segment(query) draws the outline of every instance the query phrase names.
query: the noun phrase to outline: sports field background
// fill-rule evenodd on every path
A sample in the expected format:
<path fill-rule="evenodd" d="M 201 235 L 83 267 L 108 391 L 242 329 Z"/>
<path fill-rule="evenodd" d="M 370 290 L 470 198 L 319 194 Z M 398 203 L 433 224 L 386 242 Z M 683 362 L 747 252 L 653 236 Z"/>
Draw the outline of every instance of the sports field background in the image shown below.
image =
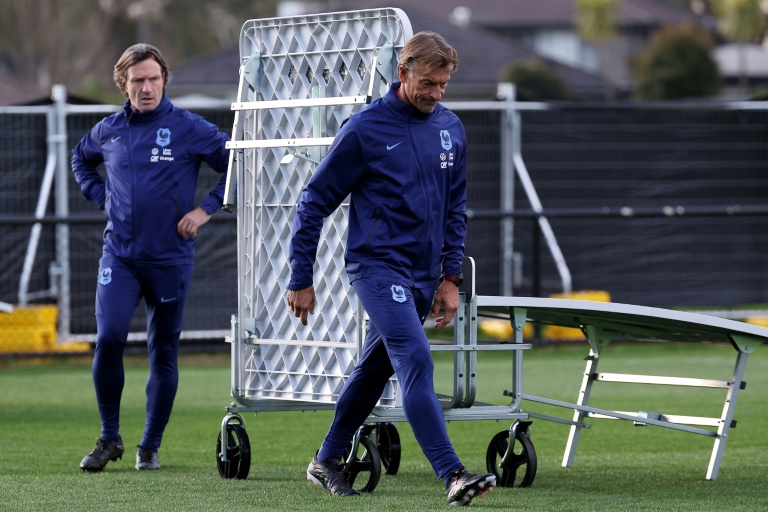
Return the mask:
<path fill-rule="evenodd" d="M 180 393 L 160 451 L 161 471 L 139 472 L 133 469 L 136 446 L 142 433 L 146 364 L 144 357 L 128 357 L 121 432 L 127 449 L 122 460 L 109 463 L 104 473 L 82 473 L 77 464 L 92 449 L 100 431 L 88 358 L 65 361 L 0 361 L 0 510 L 302 510 L 323 511 L 446 510 L 444 492 L 417 446 L 407 424 L 397 423 L 402 440 L 402 463 L 397 476 L 383 476 L 375 492 L 353 499 L 338 499 L 306 484 L 305 469 L 330 423 L 331 412 L 272 412 L 244 415 L 253 453 L 250 475 L 246 481 L 220 479 L 215 462 L 215 445 L 225 406 L 231 402 L 229 356 L 221 355 L 182 356 Z M 531 488 L 497 488 L 490 496 L 476 501 L 473 507 L 491 510 L 556 510 L 579 511 L 618 510 L 762 511 L 768 509 L 768 406 L 768 350 L 763 346 L 750 356 L 736 412 L 737 427 L 731 431 L 717 481 L 704 480 L 713 438 L 611 420 L 593 420 L 591 429 L 584 431 L 573 469 L 559 466 L 569 427 L 535 419 L 530 433 L 538 456 L 538 473 Z M 663 343 L 609 346 L 601 360 L 601 370 L 726 379 L 732 374 L 734 351 L 728 346 Z M 675 414 L 720 416 L 724 390 L 671 389 L 667 387 L 596 383 L 590 405 L 627 410 L 646 410 Z M 538 348 L 524 354 L 525 392 L 575 402 L 587 349 L 586 345 Z M 449 423 L 449 432 L 462 461 L 473 471 L 484 469 L 486 448 L 494 434 L 509 427 L 506 421 L 459 421 Z M 479 400 L 505 404 L 502 391 L 512 385 L 509 354 L 488 353 L 480 356 Z M 452 389 L 453 370 L 450 355 L 436 352 L 436 380 L 440 393 Z M 524 408 L 569 417 L 568 411 L 524 402 Z"/>

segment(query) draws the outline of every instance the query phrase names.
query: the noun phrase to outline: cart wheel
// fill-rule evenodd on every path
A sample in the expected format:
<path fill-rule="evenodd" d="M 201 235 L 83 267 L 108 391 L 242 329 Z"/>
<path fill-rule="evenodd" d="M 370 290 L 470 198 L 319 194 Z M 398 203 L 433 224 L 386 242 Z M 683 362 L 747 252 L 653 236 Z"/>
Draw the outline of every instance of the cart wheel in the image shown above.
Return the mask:
<path fill-rule="evenodd" d="M 537 469 L 537 459 L 533 445 L 526 431 L 517 430 L 515 436 L 515 443 L 512 456 L 506 464 L 501 467 L 501 462 L 508 448 L 510 431 L 506 430 L 499 433 L 494 437 L 489 445 L 486 458 L 487 470 L 497 476 L 497 485 L 504 487 L 528 487 L 533 483 Z M 500 466 L 502 470 L 499 475 Z"/>
<path fill-rule="evenodd" d="M 222 440 L 220 432 L 217 439 L 216 458 L 219 473 L 222 478 L 229 478 L 246 479 L 250 470 L 251 454 L 249 440 L 245 429 L 242 425 L 234 423 L 229 423 L 226 428 L 227 434 L 227 441 L 226 462 L 221 460 L 222 448 Z"/>
<path fill-rule="evenodd" d="M 351 462 L 345 462 L 343 473 L 352 487 L 358 477 L 362 473 L 369 473 L 368 479 L 364 486 L 356 489 L 360 492 L 373 492 L 379 481 L 381 474 L 381 459 L 378 451 L 372 440 L 366 436 L 361 436 L 358 450 L 362 450 L 362 454 L 358 457 L 356 453 Z M 350 444 L 344 455 L 344 461 L 348 460 L 352 445 Z"/>
<path fill-rule="evenodd" d="M 377 446 L 382 464 L 387 475 L 395 475 L 399 469 L 399 465 L 401 460 L 401 443 L 399 434 L 394 423 L 390 422 L 366 426 L 363 431 L 363 435 L 368 436 L 375 430 L 377 431 L 376 440 L 377 438 Z"/>

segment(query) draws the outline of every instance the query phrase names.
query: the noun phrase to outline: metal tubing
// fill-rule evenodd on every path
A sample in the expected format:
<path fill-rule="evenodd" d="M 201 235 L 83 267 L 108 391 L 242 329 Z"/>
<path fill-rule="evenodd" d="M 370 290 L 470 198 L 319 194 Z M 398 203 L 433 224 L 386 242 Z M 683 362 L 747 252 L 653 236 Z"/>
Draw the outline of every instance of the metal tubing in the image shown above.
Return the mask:
<path fill-rule="evenodd" d="M 718 428 L 706 475 L 706 480 L 713 480 L 717 478 L 729 431 L 732 423 L 737 400 L 739 392 L 742 386 L 742 381 L 748 357 L 748 353 L 739 351 L 738 353 L 733 373 L 732 384 L 728 390 L 721 418 L 721 422 Z"/>
<path fill-rule="evenodd" d="M 219 457 L 222 462 L 227 462 L 227 426 L 231 420 L 235 420 L 242 426 L 245 428 L 245 422 L 241 415 L 234 413 L 229 413 L 223 418 L 221 425 L 220 438 L 222 442 L 222 449 Z"/>
<path fill-rule="evenodd" d="M 66 122 L 67 113 L 66 109 L 67 93 L 64 85 L 53 85 L 52 96 L 54 101 L 56 121 L 56 158 L 57 162 L 55 179 L 56 187 L 56 195 L 55 212 L 58 217 L 67 217 L 69 213 L 68 203 L 69 199 L 68 189 L 70 177 L 68 151 L 66 140 L 67 129 Z M 71 303 L 70 276 L 71 272 L 70 263 L 69 245 L 70 239 L 68 223 L 61 223 L 56 225 L 56 263 L 59 271 L 58 288 L 58 340 L 68 339 L 71 332 Z"/>
<path fill-rule="evenodd" d="M 47 207 L 52 186 L 57 167 L 57 156 L 56 145 L 61 134 L 55 134 L 55 118 L 54 111 L 49 109 L 47 113 L 47 120 L 46 124 L 48 133 L 47 148 L 47 160 L 34 217 L 38 219 L 44 218 Z M 35 222 L 31 229 L 19 284 L 18 295 L 19 306 L 26 306 L 28 302 L 28 289 L 42 228 L 41 222 Z"/>

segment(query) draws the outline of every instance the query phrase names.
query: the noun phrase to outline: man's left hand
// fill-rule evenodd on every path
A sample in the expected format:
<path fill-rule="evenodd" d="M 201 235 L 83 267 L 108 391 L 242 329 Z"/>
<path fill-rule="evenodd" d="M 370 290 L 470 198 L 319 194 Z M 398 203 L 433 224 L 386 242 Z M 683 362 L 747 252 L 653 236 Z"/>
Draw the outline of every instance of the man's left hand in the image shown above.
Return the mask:
<path fill-rule="evenodd" d="M 186 214 L 177 224 L 177 230 L 181 238 L 187 240 L 190 238 L 196 238 L 197 230 L 211 219 L 211 215 L 201 207 L 198 207 Z"/>
<path fill-rule="evenodd" d="M 442 307 L 443 311 L 443 316 L 435 318 L 435 328 L 441 330 L 451 322 L 458 308 L 459 302 L 459 291 L 458 286 L 449 281 L 443 281 L 437 290 L 431 311 L 432 317 L 436 317 Z"/>

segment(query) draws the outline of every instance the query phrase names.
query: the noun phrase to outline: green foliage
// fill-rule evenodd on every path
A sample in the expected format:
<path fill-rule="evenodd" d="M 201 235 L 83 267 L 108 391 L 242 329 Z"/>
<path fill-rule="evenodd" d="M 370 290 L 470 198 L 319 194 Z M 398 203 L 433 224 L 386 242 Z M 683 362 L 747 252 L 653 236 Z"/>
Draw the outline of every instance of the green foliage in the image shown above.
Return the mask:
<path fill-rule="evenodd" d="M 761 0 L 714 0 L 714 10 L 717 17 L 717 23 L 719 31 L 730 40 L 738 42 L 746 42 L 759 41 L 763 37 L 768 26 L 765 12 L 761 8 Z"/>
<path fill-rule="evenodd" d="M 82 86 L 78 94 L 84 98 L 93 99 L 99 99 L 102 103 L 118 105 L 124 102 L 125 98 L 118 88 L 114 86 L 114 82 L 105 83 L 103 77 L 99 77 L 89 74 L 83 78 Z"/>
<path fill-rule="evenodd" d="M 279 510 L 302 511 L 446 511 L 443 484 L 436 479 L 406 423 L 396 423 L 402 442 L 402 462 L 397 476 L 383 476 L 375 492 L 353 499 L 338 499 L 306 483 L 305 470 L 331 421 L 331 411 L 244 413 L 252 450 L 251 472 L 246 480 L 222 480 L 215 466 L 215 445 L 225 406 L 231 403 L 229 357 L 215 356 L 182 356 L 179 395 L 159 453 L 163 469 L 141 473 L 133 469 L 133 459 L 143 426 L 146 361 L 128 357 L 120 428 L 127 450 L 122 460 L 111 462 L 103 473 L 82 473 L 78 461 L 93 448 L 99 429 L 89 361 L 46 364 L 0 362 L 0 486 L 3 495 L 0 510 L 144 511 Z M 735 417 L 739 427 L 731 430 L 717 481 L 704 480 L 714 439 L 655 427 L 638 428 L 627 422 L 590 419 L 591 429 L 583 431 L 574 467 L 564 469 L 560 464 L 569 427 L 535 419 L 530 431 L 538 459 L 538 473 L 531 488 L 499 488 L 473 505 L 480 509 L 498 510 L 639 511 L 753 511 L 765 509 L 765 482 L 763 476 L 768 463 L 764 432 L 768 431 L 768 350 L 759 349 L 749 356 L 745 378 L 750 385 L 739 393 Z M 639 345 L 613 344 L 601 352 L 601 371 L 729 379 L 735 354 L 731 346 L 656 343 Z M 596 383 L 590 403 L 598 407 L 653 411 L 671 414 L 720 416 L 725 390 Z M 525 393 L 575 402 L 588 347 L 582 344 L 576 346 L 536 348 L 523 354 Z M 485 451 L 492 436 L 511 425 L 510 420 L 448 422 L 448 430 L 456 450 L 471 470 L 478 471 L 485 467 Z M 511 355 L 485 351 L 478 358 L 478 401 L 508 405 L 500 390 L 511 388 Z M 435 353 L 437 391 L 452 392 L 453 354 Z M 525 401 L 523 409 L 570 418 L 569 411 Z"/>
<path fill-rule="evenodd" d="M 0 59 L 20 80 L 40 88 L 45 94 L 52 84 L 64 84 L 71 94 L 89 97 L 107 103 L 113 102 L 112 67 L 127 47 L 138 42 L 150 43 L 159 47 L 173 70 L 191 58 L 210 53 L 236 43 L 243 23 L 249 19 L 275 17 L 278 0 L 209 0 L 205 2 L 191 2 L 184 0 L 145 1 L 125 0 L 49 0 L 35 2 L 16 0 L 0 0 Z M 87 83 L 82 79 L 90 75 L 94 77 Z M 103 88 L 96 88 L 94 81 L 99 82 Z"/>
<path fill-rule="evenodd" d="M 569 93 L 564 81 L 545 63 L 537 59 L 529 61 L 508 63 L 500 72 L 499 81 L 504 82 L 515 83 L 518 99 L 525 101 L 565 100 L 569 98 Z"/>
<path fill-rule="evenodd" d="M 720 91 L 721 81 L 717 65 L 709 53 L 713 43 L 707 34 L 689 26 L 664 27 L 656 34 L 648 47 L 634 62 L 635 88 L 635 97 L 642 99 L 666 100 L 714 96 Z"/>
<path fill-rule="evenodd" d="M 577 12 L 576 19 L 577 29 L 582 38 L 593 43 L 603 43 L 615 37 L 618 33 L 617 22 L 621 6 L 619 0 L 577 0 L 576 5 Z"/>

